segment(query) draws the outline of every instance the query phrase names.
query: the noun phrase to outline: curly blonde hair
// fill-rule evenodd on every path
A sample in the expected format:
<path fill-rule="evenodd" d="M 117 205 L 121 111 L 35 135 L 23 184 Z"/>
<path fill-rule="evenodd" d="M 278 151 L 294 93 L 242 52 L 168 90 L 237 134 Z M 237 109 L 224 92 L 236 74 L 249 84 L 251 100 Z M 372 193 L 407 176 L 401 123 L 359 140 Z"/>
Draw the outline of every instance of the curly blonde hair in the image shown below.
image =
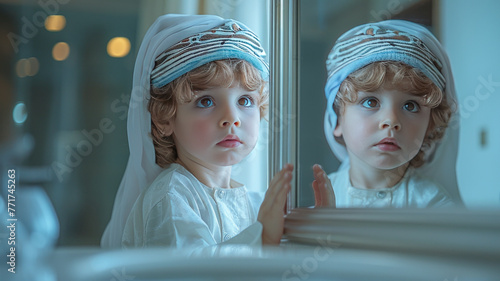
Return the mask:
<path fill-rule="evenodd" d="M 251 64 L 245 60 L 237 59 L 227 59 L 210 62 L 183 75 L 166 85 L 160 88 L 151 87 L 148 105 L 148 110 L 151 114 L 151 135 L 155 150 L 156 163 L 161 167 L 164 168 L 177 159 L 177 153 L 175 143 L 172 135 L 168 136 L 163 135 L 160 128 L 164 124 L 169 120 L 175 118 L 178 105 L 191 102 L 195 95 L 195 91 L 201 91 L 219 87 L 229 88 L 236 81 L 240 81 L 240 86 L 249 91 L 259 91 L 259 100 L 257 101 L 260 111 L 261 118 L 267 116 L 269 95 L 266 81 L 262 79 L 260 72 Z"/>
<path fill-rule="evenodd" d="M 428 148 L 434 142 L 442 138 L 450 120 L 450 118 L 455 109 L 455 103 L 447 99 L 445 94 L 426 76 L 419 70 L 403 63 L 395 61 L 383 61 L 372 63 L 350 74 L 341 84 L 333 105 L 335 113 L 341 118 L 346 103 L 353 103 L 357 100 L 359 91 L 368 92 L 373 92 L 392 84 L 393 89 L 403 90 L 413 95 L 424 97 L 424 105 L 431 108 L 429 125 L 422 146 L 416 156 L 410 161 L 410 165 L 414 167 L 419 167 L 424 164 L 425 148 Z M 336 141 L 345 145 L 342 137 L 335 137 Z"/>

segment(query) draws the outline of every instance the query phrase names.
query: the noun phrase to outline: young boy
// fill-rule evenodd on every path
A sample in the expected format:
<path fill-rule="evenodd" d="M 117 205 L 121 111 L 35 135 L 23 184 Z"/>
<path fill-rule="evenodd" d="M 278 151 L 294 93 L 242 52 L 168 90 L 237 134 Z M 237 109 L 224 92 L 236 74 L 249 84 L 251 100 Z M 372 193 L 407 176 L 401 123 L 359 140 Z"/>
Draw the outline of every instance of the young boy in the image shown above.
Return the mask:
<path fill-rule="evenodd" d="M 266 82 L 269 67 L 265 61 L 265 53 L 256 35 L 241 23 L 208 15 L 166 15 L 159 18 L 149 29 L 139 51 L 134 72 L 134 86 L 129 108 L 128 131 L 130 158 L 116 198 L 112 218 L 101 240 L 102 247 L 148 247 L 152 246 L 185 247 L 211 246 L 222 243 L 255 244 L 279 244 L 283 233 L 284 217 L 284 208 L 292 177 L 293 165 L 287 165 L 273 178 L 264 197 L 248 191 L 244 185 L 231 179 L 231 168 L 249 154 L 256 144 L 261 118 L 266 114 L 268 102 Z M 324 180 L 315 185 L 315 190 L 326 194 Z"/>
<path fill-rule="evenodd" d="M 458 130 L 447 128 L 455 107 L 456 99 L 449 62 L 439 43 L 430 32 L 417 24 L 398 20 L 390 20 L 383 22 L 358 26 L 340 37 L 330 52 L 326 63 L 329 76 L 325 89 L 328 102 L 325 118 L 325 134 L 334 153 L 343 162 L 339 171 L 330 175 L 335 194 L 337 207 L 424 207 L 453 205 L 455 199 L 449 193 L 458 194 L 455 169 Z"/>

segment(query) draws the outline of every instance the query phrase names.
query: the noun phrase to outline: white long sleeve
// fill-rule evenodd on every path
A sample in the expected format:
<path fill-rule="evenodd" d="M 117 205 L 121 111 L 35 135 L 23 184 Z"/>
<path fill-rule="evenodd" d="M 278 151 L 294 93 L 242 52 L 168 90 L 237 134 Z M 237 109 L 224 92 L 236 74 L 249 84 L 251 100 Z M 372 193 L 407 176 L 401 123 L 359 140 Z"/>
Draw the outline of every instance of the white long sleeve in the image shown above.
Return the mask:
<path fill-rule="evenodd" d="M 179 248 L 189 246 L 208 246 L 222 243 L 261 244 L 262 225 L 257 221 L 257 215 L 262 199 L 260 194 L 248 192 L 246 187 L 234 181 L 230 182 L 232 188 L 211 188 L 204 185 L 182 166 L 177 164 L 171 164 L 169 168 L 162 172 L 157 178 L 140 196 L 134 205 L 126 223 L 122 239 L 122 247 L 134 247 L 166 246 Z"/>
<path fill-rule="evenodd" d="M 336 206 L 339 208 L 375 207 L 388 208 L 403 208 L 407 207 L 414 208 L 441 207 L 454 206 L 455 202 L 451 198 L 444 189 L 435 183 L 423 178 L 419 176 L 415 169 L 410 168 L 402 179 L 394 186 L 389 188 L 371 189 L 361 189 L 352 186 L 349 175 L 349 167 L 346 167 L 336 172 L 329 175 L 335 193 L 336 201 Z"/>

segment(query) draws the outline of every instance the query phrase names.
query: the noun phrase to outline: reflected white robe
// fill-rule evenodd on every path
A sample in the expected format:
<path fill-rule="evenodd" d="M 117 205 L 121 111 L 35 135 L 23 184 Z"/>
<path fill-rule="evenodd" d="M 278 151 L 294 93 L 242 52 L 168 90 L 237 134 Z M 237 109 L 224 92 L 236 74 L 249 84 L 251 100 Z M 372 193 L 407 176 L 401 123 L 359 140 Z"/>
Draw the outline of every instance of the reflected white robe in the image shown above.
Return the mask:
<path fill-rule="evenodd" d="M 261 243 L 262 225 L 257 220 L 258 211 L 263 199 L 261 194 L 248 191 L 244 185 L 231 180 L 231 188 L 211 188 L 203 184 L 181 165 L 173 163 L 157 177 L 149 187 L 143 191 L 135 203 L 127 220 L 122 238 L 122 247 L 134 247 L 166 246 L 179 248 L 197 246 L 207 246 L 225 243 L 257 245 Z"/>
<path fill-rule="evenodd" d="M 419 176 L 415 169 L 409 168 L 402 179 L 394 186 L 390 188 L 372 189 L 361 189 L 352 186 L 349 174 L 349 167 L 345 167 L 336 172 L 329 175 L 335 194 L 337 208 L 379 207 L 398 208 L 412 207 L 413 208 L 439 207 L 446 206 L 454 206 L 455 204 L 445 190 L 437 184 L 430 181 Z"/>

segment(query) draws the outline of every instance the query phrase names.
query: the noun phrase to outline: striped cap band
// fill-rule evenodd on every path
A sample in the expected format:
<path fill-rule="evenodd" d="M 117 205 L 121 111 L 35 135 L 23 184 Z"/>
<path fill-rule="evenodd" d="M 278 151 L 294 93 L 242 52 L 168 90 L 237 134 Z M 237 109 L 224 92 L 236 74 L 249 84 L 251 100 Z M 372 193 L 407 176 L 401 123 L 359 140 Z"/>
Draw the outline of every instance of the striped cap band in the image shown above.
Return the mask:
<path fill-rule="evenodd" d="M 235 21 L 231 20 L 222 25 L 186 38 L 163 52 L 155 59 L 155 66 L 151 74 L 151 83 L 154 87 L 159 88 L 164 86 L 184 74 L 196 68 L 213 61 L 232 58 L 245 60 L 249 62 L 260 71 L 263 79 L 267 79 L 269 72 L 269 67 L 265 60 L 265 52 L 260 43 L 259 39 L 251 30 L 242 28 L 242 26 Z"/>
<path fill-rule="evenodd" d="M 442 73 L 442 64 L 439 60 L 420 39 L 413 35 L 401 31 L 386 29 L 373 25 L 368 25 L 364 28 L 349 38 L 340 38 L 331 51 L 327 59 L 326 63 L 328 74 L 328 80 L 334 79 L 336 84 L 341 83 L 347 77 L 339 77 L 335 80 L 334 76 L 338 75 L 345 76 L 370 63 L 378 61 L 400 61 L 420 70 L 442 90 L 445 88 L 445 79 Z M 339 85 L 331 85 L 331 89 L 338 88 Z M 325 93 L 328 95 L 334 93 Z"/>

